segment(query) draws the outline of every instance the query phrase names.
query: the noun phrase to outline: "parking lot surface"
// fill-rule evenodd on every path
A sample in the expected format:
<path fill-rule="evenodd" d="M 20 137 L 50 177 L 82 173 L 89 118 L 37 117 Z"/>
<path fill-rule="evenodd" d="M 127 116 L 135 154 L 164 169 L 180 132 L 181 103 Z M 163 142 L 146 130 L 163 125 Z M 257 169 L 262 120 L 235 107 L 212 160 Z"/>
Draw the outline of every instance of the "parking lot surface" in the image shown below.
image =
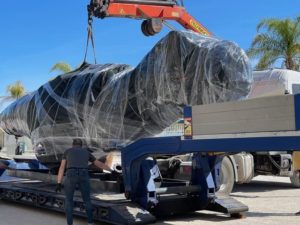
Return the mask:
<path fill-rule="evenodd" d="M 300 216 L 294 216 L 295 212 L 300 211 L 300 189 L 292 188 L 289 181 L 289 178 L 285 178 L 266 176 L 259 176 L 253 180 L 250 184 L 238 185 L 237 184 L 233 192 L 232 196 L 248 206 L 250 211 L 246 213 L 246 218 L 240 219 L 233 219 L 226 215 L 219 213 L 205 211 L 201 211 L 182 216 L 176 216 L 157 221 L 156 225 L 208 225 L 212 224 L 233 225 L 239 224 L 256 225 L 263 225 L 267 224 L 274 225 L 300 225 Z M 63 214 L 16 204 L 0 201 L 0 225 L 15 225 L 19 224 L 26 225 L 62 225 L 66 224 L 65 219 Z M 86 225 L 85 219 L 75 218 L 74 225 Z M 95 224 L 99 225 L 100 223 Z"/>

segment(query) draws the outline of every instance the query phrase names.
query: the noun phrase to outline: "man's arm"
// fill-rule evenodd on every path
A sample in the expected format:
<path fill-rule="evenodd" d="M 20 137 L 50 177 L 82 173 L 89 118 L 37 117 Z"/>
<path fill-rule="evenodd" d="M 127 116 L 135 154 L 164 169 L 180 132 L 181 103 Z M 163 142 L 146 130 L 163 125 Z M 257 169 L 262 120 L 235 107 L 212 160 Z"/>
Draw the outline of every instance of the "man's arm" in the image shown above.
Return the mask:
<path fill-rule="evenodd" d="M 101 162 L 98 160 L 94 160 L 93 163 L 94 165 L 101 169 L 102 169 L 112 172 L 113 170 L 105 164 Z"/>
<path fill-rule="evenodd" d="M 64 158 L 61 162 L 57 178 L 57 183 L 60 184 L 61 184 L 63 177 L 66 165 L 66 161 Z"/>
<path fill-rule="evenodd" d="M 9 167 L 9 162 L 8 162 L 4 160 L 0 160 L 0 169 L 8 169 Z"/>
<path fill-rule="evenodd" d="M 8 166 L 0 162 L 0 169 L 8 169 Z"/>

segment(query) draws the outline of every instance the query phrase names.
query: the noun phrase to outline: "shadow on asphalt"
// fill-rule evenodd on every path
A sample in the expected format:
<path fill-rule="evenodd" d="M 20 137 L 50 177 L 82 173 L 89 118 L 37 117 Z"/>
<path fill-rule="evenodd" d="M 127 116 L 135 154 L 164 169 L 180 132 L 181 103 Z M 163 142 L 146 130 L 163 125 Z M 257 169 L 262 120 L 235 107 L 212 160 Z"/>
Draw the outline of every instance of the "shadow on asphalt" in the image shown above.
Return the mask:
<path fill-rule="evenodd" d="M 186 223 L 189 222 L 198 221 L 198 220 L 214 222 L 216 223 L 220 222 L 231 221 L 240 220 L 238 219 L 229 217 L 228 215 L 224 214 L 216 213 L 212 213 L 210 212 L 209 214 L 204 212 L 194 212 L 192 213 L 191 213 L 183 215 L 173 216 L 161 218 L 157 221 L 156 225 L 169 225 L 173 222 L 179 222 L 181 221 Z M 163 222 L 166 220 L 170 222 L 171 223 L 165 222 Z"/>
<path fill-rule="evenodd" d="M 259 212 L 247 212 L 246 215 L 248 217 L 287 217 L 296 216 L 295 213 L 275 213 Z M 299 217 L 300 219 L 300 216 L 298 216 Z"/>
<path fill-rule="evenodd" d="M 283 182 L 262 181 L 252 181 L 251 183 L 245 184 L 239 184 L 235 185 L 233 192 L 243 192 L 247 193 L 249 192 L 253 193 L 258 192 L 266 192 L 280 190 L 292 190 L 296 189 L 291 184 Z"/>
<path fill-rule="evenodd" d="M 36 207 L 28 205 L 18 204 L 4 200 L 1 200 L 3 203 L 15 209 L 24 210 L 32 210 L 27 212 L 30 213 L 35 212 L 37 213 L 46 215 L 48 218 L 50 214 L 53 218 L 57 218 L 58 217 L 65 219 L 65 214 L 62 212 L 58 212 L 56 211 L 43 208 Z M 86 224 L 86 219 L 80 216 L 74 215 L 74 223 L 78 224 L 78 223 L 82 224 Z M 96 225 L 108 225 L 110 224 L 100 222 L 102 223 L 96 221 L 95 224 Z"/>

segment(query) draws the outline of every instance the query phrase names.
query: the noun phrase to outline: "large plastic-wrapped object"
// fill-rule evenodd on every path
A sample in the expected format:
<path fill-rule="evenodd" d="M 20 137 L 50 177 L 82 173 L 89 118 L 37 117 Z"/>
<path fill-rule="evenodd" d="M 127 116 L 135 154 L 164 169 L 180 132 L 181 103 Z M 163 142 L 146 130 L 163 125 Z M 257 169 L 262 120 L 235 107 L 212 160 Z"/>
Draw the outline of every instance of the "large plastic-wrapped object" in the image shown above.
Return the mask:
<path fill-rule="evenodd" d="M 182 117 L 183 106 L 238 100 L 247 96 L 251 87 L 252 77 L 248 60 L 243 50 L 233 43 L 199 35 L 192 32 L 174 32 L 170 33 L 155 45 L 136 68 L 125 65 L 112 64 L 98 65 L 84 65 L 80 68 L 70 73 L 58 77 L 42 86 L 36 91 L 16 101 L 1 113 L 1 126 L 8 133 L 21 136 L 25 135 L 31 138 L 35 147 L 39 159 L 45 163 L 57 163 L 65 149 L 69 147 L 74 137 L 80 137 L 84 139 L 87 146 L 93 150 L 96 156 L 100 157 L 103 152 L 119 145 L 125 145 L 140 138 L 156 135 Z"/>
<path fill-rule="evenodd" d="M 289 94 L 295 94 L 300 93 L 300 72 L 284 69 L 268 69 L 270 70 L 257 71 L 253 71 L 253 83 L 251 91 L 248 98 L 252 98 L 263 97 L 280 95 Z"/>

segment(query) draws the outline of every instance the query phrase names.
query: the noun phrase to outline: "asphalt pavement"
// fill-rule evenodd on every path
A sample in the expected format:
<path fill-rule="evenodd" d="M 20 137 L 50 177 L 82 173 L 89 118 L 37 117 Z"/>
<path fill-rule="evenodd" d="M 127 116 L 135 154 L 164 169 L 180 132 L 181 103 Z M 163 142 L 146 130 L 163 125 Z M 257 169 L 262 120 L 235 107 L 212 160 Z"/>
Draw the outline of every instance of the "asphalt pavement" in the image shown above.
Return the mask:
<path fill-rule="evenodd" d="M 182 216 L 174 216 L 157 221 L 156 225 L 208 225 L 212 224 L 233 225 L 241 224 L 254 225 L 263 225 L 267 224 L 274 225 L 300 225 L 300 216 L 294 216 L 295 212 L 300 211 L 300 189 L 292 188 L 288 178 L 284 178 L 267 176 L 259 176 L 253 180 L 250 184 L 236 185 L 232 195 L 235 198 L 248 206 L 249 210 L 243 219 L 235 219 L 231 218 L 227 215 L 205 211 L 201 211 Z M 64 215 L 60 213 L 50 211 L 6 202 L 0 201 L 0 225 L 62 225 L 66 224 Z M 85 219 L 80 218 L 75 218 L 74 225 L 86 225 Z M 96 223 L 95 225 L 100 225 L 100 223 Z"/>

